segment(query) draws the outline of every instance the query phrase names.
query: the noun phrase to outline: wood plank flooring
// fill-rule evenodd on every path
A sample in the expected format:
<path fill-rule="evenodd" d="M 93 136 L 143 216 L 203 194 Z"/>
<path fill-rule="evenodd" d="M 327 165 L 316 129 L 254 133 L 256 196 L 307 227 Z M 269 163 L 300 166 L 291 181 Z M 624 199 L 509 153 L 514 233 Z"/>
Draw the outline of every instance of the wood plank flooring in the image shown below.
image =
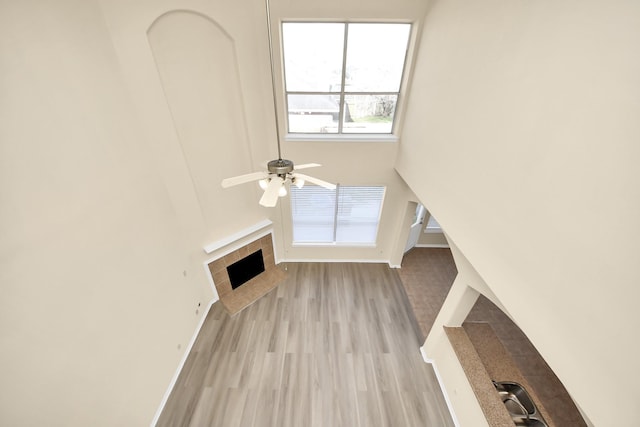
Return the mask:
<path fill-rule="evenodd" d="M 288 278 L 273 291 L 235 316 L 229 317 L 218 302 L 213 305 L 158 422 L 157 426 L 212 426 L 299 427 L 316 426 L 329 427 L 424 426 L 445 427 L 454 425 L 431 366 L 422 361 L 413 318 L 397 273 L 384 264 L 320 263 L 289 263 L 279 265 L 288 269 Z"/>

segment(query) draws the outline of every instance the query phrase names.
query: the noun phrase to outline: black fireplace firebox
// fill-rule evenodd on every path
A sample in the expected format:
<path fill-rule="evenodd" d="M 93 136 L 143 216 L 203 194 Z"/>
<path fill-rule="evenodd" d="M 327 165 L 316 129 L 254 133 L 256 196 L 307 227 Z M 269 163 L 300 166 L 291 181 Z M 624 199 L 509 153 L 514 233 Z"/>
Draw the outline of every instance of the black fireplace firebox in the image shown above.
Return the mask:
<path fill-rule="evenodd" d="M 227 271 L 230 279 L 232 289 L 235 289 L 265 271 L 262 249 L 259 250 L 232 264 L 227 267 Z"/>

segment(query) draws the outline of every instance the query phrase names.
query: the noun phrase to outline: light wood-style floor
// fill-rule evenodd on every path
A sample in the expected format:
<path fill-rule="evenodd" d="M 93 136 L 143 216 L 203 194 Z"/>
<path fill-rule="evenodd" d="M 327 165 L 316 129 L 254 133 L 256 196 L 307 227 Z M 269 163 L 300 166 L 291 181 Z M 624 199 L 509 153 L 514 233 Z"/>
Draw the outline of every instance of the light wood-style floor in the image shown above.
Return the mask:
<path fill-rule="evenodd" d="M 288 277 L 275 290 L 233 317 L 229 317 L 218 302 L 214 304 L 163 411 L 157 426 L 240 426 L 299 427 L 316 426 L 329 427 L 422 426 L 445 427 L 454 425 L 433 371 L 421 358 L 415 324 L 397 273 L 384 264 L 312 263 L 290 263 L 282 266 L 288 269 Z"/>

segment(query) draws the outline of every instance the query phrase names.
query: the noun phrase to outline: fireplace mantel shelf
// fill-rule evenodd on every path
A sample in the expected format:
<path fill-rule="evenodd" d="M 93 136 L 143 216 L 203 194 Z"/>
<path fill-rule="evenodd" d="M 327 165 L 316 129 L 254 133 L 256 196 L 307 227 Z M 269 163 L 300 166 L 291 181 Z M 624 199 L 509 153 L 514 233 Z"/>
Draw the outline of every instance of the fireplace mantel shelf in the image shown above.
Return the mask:
<path fill-rule="evenodd" d="M 261 230 L 272 225 L 273 223 L 270 219 L 265 219 L 253 225 L 224 238 L 211 243 L 204 246 L 205 253 L 210 254 L 215 251 L 241 239 L 253 233 Z"/>

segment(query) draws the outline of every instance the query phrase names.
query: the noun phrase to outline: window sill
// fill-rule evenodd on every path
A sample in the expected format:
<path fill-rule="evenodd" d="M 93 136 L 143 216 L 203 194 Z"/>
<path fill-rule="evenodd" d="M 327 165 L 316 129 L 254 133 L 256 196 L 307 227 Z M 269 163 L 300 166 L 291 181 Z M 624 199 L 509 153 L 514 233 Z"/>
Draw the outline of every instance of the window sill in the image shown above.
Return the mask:
<path fill-rule="evenodd" d="M 288 142 L 373 142 L 396 143 L 399 141 L 398 136 L 390 134 L 302 134 L 288 133 L 284 139 Z"/>
<path fill-rule="evenodd" d="M 424 231 L 425 234 L 442 234 L 443 232 L 442 228 L 426 228 Z"/>
<path fill-rule="evenodd" d="M 375 248 L 377 245 L 374 243 L 322 243 L 320 242 L 316 243 L 308 242 L 310 243 L 298 242 L 294 242 L 291 247 L 355 247 L 364 248 L 362 247 L 371 248 Z"/>

